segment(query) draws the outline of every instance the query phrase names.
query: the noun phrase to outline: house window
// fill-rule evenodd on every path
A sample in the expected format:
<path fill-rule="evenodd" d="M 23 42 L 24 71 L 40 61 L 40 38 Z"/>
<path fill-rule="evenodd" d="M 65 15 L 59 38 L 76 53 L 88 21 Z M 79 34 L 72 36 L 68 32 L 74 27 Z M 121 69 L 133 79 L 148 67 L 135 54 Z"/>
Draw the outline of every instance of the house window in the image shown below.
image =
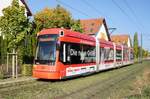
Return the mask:
<path fill-rule="evenodd" d="M 94 26 L 94 23 L 92 23 L 91 26 Z"/>

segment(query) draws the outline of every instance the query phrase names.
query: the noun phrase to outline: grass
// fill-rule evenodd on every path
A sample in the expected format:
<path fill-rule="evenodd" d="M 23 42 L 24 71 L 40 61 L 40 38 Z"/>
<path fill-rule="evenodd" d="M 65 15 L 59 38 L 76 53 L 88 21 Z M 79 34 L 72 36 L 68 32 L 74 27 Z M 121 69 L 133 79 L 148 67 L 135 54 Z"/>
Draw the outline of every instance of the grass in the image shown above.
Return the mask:
<path fill-rule="evenodd" d="M 5 99 L 53 99 L 55 98 L 60 99 L 64 98 L 74 99 L 74 98 L 81 99 L 118 99 L 133 95 L 134 86 L 133 88 L 133 82 L 135 82 L 137 78 L 136 77 L 140 75 L 142 75 L 144 67 L 145 68 L 150 68 L 149 66 L 150 62 L 148 61 L 147 61 L 140 64 L 136 64 L 121 68 L 103 72 L 88 76 L 77 78 L 61 81 L 55 81 L 57 82 L 51 81 L 41 81 L 37 80 L 37 81 L 32 83 L 20 86 L 11 87 L 4 89 L 6 90 L 0 89 L 0 97 L 4 98 Z"/>
<path fill-rule="evenodd" d="M 146 68 L 143 73 L 142 75 L 137 76 L 136 80 L 133 82 L 133 93 L 130 97 L 129 95 L 129 99 L 135 98 L 133 99 L 137 98 L 138 99 L 140 98 L 141 99 L 150 99 L 150 68 Z"/>

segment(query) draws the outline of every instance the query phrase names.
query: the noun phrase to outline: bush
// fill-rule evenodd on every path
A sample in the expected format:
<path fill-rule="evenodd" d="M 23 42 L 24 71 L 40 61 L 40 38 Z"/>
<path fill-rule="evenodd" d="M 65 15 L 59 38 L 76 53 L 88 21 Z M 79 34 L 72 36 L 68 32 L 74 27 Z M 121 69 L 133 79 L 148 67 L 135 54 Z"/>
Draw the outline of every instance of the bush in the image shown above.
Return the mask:
<path fill-rule="evenodd" d="M 22 75 L 25 76 L 31 76 L 32 74 L 32 64 L 23 64 L 22 67 Z"/>

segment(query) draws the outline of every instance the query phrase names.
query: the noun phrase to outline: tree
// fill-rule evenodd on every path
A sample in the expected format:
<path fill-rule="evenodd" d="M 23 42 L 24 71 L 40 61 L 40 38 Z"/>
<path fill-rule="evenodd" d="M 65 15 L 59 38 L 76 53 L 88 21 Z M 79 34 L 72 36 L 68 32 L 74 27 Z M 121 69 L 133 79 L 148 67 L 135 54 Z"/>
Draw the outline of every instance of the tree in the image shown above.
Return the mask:
<path fill-rule="evenodd" d="M 83 32 L 82 25 L 81 27 L 80 20 L 76 20 L 75 22 L 74 20 L 74 23 L 71 28 L 73 29 L 71 30 L 77 31 L 81 33 Z"/>
<path fill-rule="evenodd" d="M 2 36 L 0 34 L 0 66 L 2 63 L 2 47 L 3 49 L 2 44 Z"/>
<path fill-rule="evenodd" d="M 52 16 L 53 20 L 52 18 L 53 23 L 53 27 L 62 28 L 60 27 L 67 28 L 71 28 L 72 18 L 70 12 L 68 11 L 64 8 L 59 5 L 57 5 L 57 7 L 53 9 L 53 15 Z"/>
<path fill-rule="evenodd" d="M 13 54 L 20 51 L 19 50 L 20 46 L 22 46 L 22 42 L 23 42 L 26 36 L 31 30 L 33 28 L 31 28 L 32 26 L 25 14 L 25 7 L 19 5 L 19 1 L 17 0 L 13 0 L 11 5 L 6 8 L 4 8 L 2 12 L 3 12 L 3 16 L 0 17 L 0 30 L 5 37 L 5 39 L 7 43 L 7 49 L 4 51 L 12 51 L 13 53 Z M 16 56 L 12 55 L 12 76 L 15 77 L 15 57 Z M 21 57 L 19 61 L 19 62 L 23 62 L 21 61 L 20 61 L 22 57 L 22 54 L 20 53 L 18 53 L 18 56 Z"/>
<path fill-rule="evenodd" d="M 61 28 L 61 27 L 69 29 L 73 28 L 73 30 L 77 31 L 82 32 L 82 29 L 79 21 L 77 21 L 73 20 L 71 15 L 69 11 L 68 11 L 64 8 L 59 5 L 55 8 L 46 8 L 39 12 L 35 14 L 34 18 L 34 22 L 36 27 L 36 32 L 37 32 L 43 29 L 44 28 Z"/>
<path fill-rule="evenodd" d="M 5 63 L 7 61 L 3 59 L 5 58 L 4 57 L 6 56 L 7 50 L 7 40 L 3 38 L 5 37 L 2 35 L 0 37 L 0 65 Z"/>
<path fill-rule="evenodd" d="M 148 57 L 148 53 L 149 54 L 148 50 L 142 49 L 143 55 L 144 58 Z"/>
<path fill-rule="evenodd" d="M 54 25 L 51 23 L 53 23 L 51 19 L 52 19 L 52 17 L 53 9 L 48 8 L 44 8 L 43 10 L 35 14 L 34 19 L 34 23 L 36 30 L 35 31 L 37 32 L 44 28 L 50 28 Z"/>
<path fill-rule="evenodd" d="M 22 40 L 24 40 L 25 35 L 31 30 L 31 24 L 30 24 L 28 19 L 25 15 L 25 9 L 24 7 L 19 5 L 19 1 L 17 0 L 13 0 L 12 3 L 12 5 L 4 9 L 3 10 L 3 15 L 4 16 L 0 17 L 0 28 L 2 32 L 5 36 L 8 41 L 8 48 L 13 49 L 17 49 L 17 48 L 20 44 Z"/>
<path fill-rule="evenodd" d="M 138 36 L 137 31 L 134 35 L 134 58 L 137 59 L 139 55 L 139 51 L 138 42 Z"/>

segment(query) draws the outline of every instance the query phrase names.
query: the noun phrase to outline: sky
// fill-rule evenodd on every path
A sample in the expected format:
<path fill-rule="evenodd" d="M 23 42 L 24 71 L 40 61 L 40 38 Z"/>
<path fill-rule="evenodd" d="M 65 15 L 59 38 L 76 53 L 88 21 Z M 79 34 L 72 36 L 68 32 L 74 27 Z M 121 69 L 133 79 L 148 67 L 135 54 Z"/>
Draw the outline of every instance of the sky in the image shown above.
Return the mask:
<path fill-rule="evenodd" d="M 129 34 L 133 42 L 133 37 L 135 32 L 139 33 L 138 34 L 139 42 L 140 46 L 141 35 L 142 33 L 143 44 L 143 48 L 150 51 L 150 32 L 149 34 L 150 26 L 150 12 L 149 14 L 150 8 L 150 0 L 26 0 L 28 5 L 31 10 L 32 13 L 35 14 L 39 11 L 46 7 L 53 8 L 57 6 L 58 4 L 65 8 L 71 13 L 73 18 L 76 19 L 89 19 L 102 17 L 106 19 L 106 23 L 109 29 L 110 28 L 116 28 L 116 30 L 110 35 L 121 34 Z"/>

